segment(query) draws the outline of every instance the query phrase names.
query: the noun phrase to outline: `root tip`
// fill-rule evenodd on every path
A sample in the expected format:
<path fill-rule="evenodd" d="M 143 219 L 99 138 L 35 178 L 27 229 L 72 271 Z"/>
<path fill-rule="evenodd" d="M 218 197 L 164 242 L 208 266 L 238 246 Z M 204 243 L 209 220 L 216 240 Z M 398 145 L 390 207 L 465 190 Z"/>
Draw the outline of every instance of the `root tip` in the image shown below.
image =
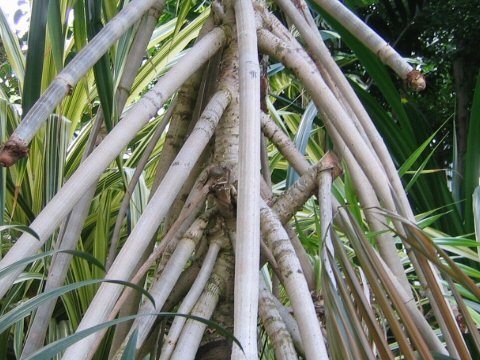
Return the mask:
<path fill-rule="evenodd" d="M 423 75 L 420 71 L 416 70 L 412 70 L 411 72 L 407 74 L 407 83 L 410 88 L 414 91 L 418 92 L 424 90 L 426 87 L 426 81 Z"/>
<path fill-rule="evenodd" d="M 11 136 L 9 140 L 0 146 L 0 166 L 9 167 L 13 165 L 20 159 L 27 156 L 28 152 L 28 145 L 22 140 L 15 136 Z"/>

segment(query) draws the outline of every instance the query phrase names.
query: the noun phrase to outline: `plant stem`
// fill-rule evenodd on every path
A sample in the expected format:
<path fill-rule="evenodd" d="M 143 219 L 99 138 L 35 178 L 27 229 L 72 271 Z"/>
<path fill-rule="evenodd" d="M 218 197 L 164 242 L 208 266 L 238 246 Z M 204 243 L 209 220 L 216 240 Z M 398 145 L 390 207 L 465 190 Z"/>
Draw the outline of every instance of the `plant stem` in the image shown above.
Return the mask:
<path fill-rule="evenodd" d="M 251 0 L 236 0 L 235 5 L 235 11 L 237 30 L 239 58 L 240 107 L 239 111 L 240 119 L 238 191 L 237 216 L 237 240 L 235 246 L 235 285 L 234 316 L 234 335 L 242 345 L 243 351 L 234 343 L 232 350 L 232 359 L 238 360 L 243 359 L 253 360 L 258 358 L 257 344 L 258 286 L 251 286 L 259 283 L 260 235 L 259 205 L 260 197 L 260 73 L 258 58 L 255 17 Z"/>
<path fill-rule="evenodd" d="M 219 119 L 230 99 L 230 94 L 226 91 L 219 91 L 211 100 L 199 121 L 172 164 L 164 179 L 151 199 L 113 264 L 106 277 L 126 280 L 131 278 L 133 272 L 138 264 L 139 259 L 148 245 L 161 222 L 164 218 L 184 182 L 212 136 Z M 84 329 L 104 321 L 113 308 L 123 288 L 110 284 L 106 286 L 101 286 L 91 303 L 80 324 L 77 331 Z M 90 350 L 90 345 L 95 342 L 95 337 L 90 336 L 75 344 L 66 351 L 64 359 L 81 356 L 78 354 L 87 354 Z M 201 40 L 197 45 L 203 44 Z M 208 39 L 207 35 L 204 40 Z"/>
<path fill-rule="evenodd" d="M 261 206 L 261 224 L 262 236 L 267 240 L 281 271 L 282 277 L 282 281 L 286 289 L 294 311 L 300 330 L 306 357 L 310 359 L 329 359 L 320 327 L 320 323 L 316 315 L 312 299 L 298 260 L 286 233 L 277 217 L 271 209 L 262 201 Z"/>
<path fill-rule="evenodd" d="M 188 293 L 184 298 L 181 304 L 177 310 L 178 313 L 185 314 L 189 314 L 202 292 L 212 272 L 216 260 L 221 247 L 221 242 L 213 240 L 211 242 L 201 268 L 195 280 Z M 187 319 L 184 317 L 176 317 L 173 322 L 170 328 L 161 351 L 160 360 L 167 360 L 173 351 L 185 323 Z"/>
<path fill-rule="evenodd" d="M 225 38 L 223 30 L 215 29 L 197 44 L 178 62 L 176 66 L 158 81 L 154 88 L 150 91 L 126 113 L 122 120 L 113 129 L 110 133 L 81 165 L 32 223 L 30 227 L 39 235 L 40 241 L 28 234 L 23 234 L 0 262 L 1 269 L 27 256 L 33 255 L 43 244 L 53 232 L 60 222 L 70 211 L 86 190 L 94 183 L 104 170 L 115 158 L 149 119 L 156 115 L 158 110 L 180 85 L 184 81 L 204 63 L 224 44 Z M 0 280 L 0 297 L 3 297 L 10 286 L 25 267 L 18 267 Z"/>

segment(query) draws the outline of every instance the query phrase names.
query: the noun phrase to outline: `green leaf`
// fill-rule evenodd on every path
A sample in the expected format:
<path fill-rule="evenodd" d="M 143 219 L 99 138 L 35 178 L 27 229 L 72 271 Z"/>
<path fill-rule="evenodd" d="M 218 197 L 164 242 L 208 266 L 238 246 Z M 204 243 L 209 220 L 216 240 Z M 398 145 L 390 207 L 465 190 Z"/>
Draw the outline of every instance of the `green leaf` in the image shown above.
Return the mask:
<path fill-rule="evenodd" d="M 77 0 L 74 4 L 73 32 L 75 48 L 77 53 L 86 45 L 88 36 L 87 34 L 87 30 L 85 16 L 85 5 L 84 0 Z"/>
<path fill-rule="evenodd" d="M 71 345 L 92 334 L 105 328 L 135 319 L 140 316 L 148 316 L 171 317 L 180 316 L 201 322 L 212 328 L 216 329 L 221 334 L 235 342 L 243 352 L 243 348 L 237 339 L 233 335 L 232 333 L 228 331 L 220 325 L 218 323 L 195 316 L 182 314 L 163 312 L 153 313 L 140 314 L 128 316 L 105 322 L 75 333 L 75 334 L 49 344 L 42 349 L 24 359 L 27 360 L 42 360 L 51 358 Z"/>
<path fill-rule="evenodd" d="M 434 153 L 443 142 L 445 140 L 446 136 L 444 136 L 430 152 L 423 161 L 419 167 L 415 172 L 414 175 L 405 188 L 405 191 L 408 192 L 409 190 L 416 181 L 420 175 L 421 175 L 430 159 Z"/>
<path fill-rule="evenodd" d="M 0 232 L 7 230 L 15 230 L 28 233 L 32 236 L 36 238 L 38 240 L 40 240 L 39 237 L 35 231 L 27 226 L 23 225 L 15 224 L 11 225 L 6 225 L 0 226 Z M 1 274 L 1 270 L 0 272 Z"/>
<path fill-rule="evenodd" d="M 6 211 L 7 177 L 7 171 L 4 167 L 0 167 L 0 225 L 3 225 Z M 8 118 L 7 112 L 9 108 L 7 100 L 0 99 L 0 143 L 3 143 L 6 139 L 6 134 L 7 116 Z M 0 8 L 0 16 L 2 15 Z"/>
<path fill-rule="evenodd" d="M 309 142 L 311 132 L 314 120 L 318 112 L 312 100 L 310 102 L 302 115 L 299 127 L 295 136 L 294 142 L 296 147 L 300 153 L 305 154 L 308 142 Z M 299 177 L 293 168 L 289 165 L 287 172 L 287 187 L 290 187 Z"/>
<path fill-rule="evenodd" d="M 136 346 L 138 335 L 138 329 L 135 329 L 131 336 L 130 337 L 122 355 L 121 360 L 134 360 L 136 357 Z"/>
<path fill-rule="evenodd" d="M 461 194 L 462 189 L 463 191 L 463 180 L 458 172 L 459 162 L 460 158 L 459 157 L 457 135 L 455 120 L 453 124 L 454 125 L 452 130 L 453 134 L 452 138 L 452 177 L 451 182 L 452 196 L 455 201 L 458 205 L 457 204 L 458 211 L 461 211 L 460 208 L 459 202 L 462 201 Z"/>
<path fill-rule="evenodd" d="M 187 0 L 185 1 L 181 1 L 180 4 L 180 8 L 178 12 L 177 22 L 176 23 L 174 32 L 174 36 L 176 36 L 180 30 L 180 29 L 184 22 L 189 12 L 195 3 L 197 1 L 193 0 Z"/>
<path fill-rule="evenodd" d="M 195 39 L 199 32 L 201 27 L 210 14 L 209 8 L 200 14 L 190 23 L 175 36 L 173 38 L 173 30 L 171 21 L 161 27 L 163 31 L 158 31 L 160 28 L 155 31 L 148 46 L 149 48 L 153 46 L 158 45 L 160 41 L 164 41 L 159 51 L 154 56 L 144 63 L 138 73 L 131 90 L 129 99 L 127 104 L 138 97 L 143 90 L 156 78 L 164 73 L 171 65 L 175 63 L 182 54 L 181 53 L 192 40 Z"/>
<path fill-rule="evenodd" d="M 422 229 L 431 225 L 440 218 L 444 216 L 449 213 L 447 210 L 446 212 L 438 213 L 420 220 L 417 223 L 418 227 Z M 438 210 L 439 209 L 436 209 L 432 211 L 432 213 Z"/>
<path fill-rule="evenodd" d="M 129 59 L 128 56 L 132 43 L 135 37 L 138 26 L 133 26 L 124 34 L 120 38 L 114 54 L 113 65 L 115 69 L 113 79 L 113 89 L 118 90 L 118 85 L 122 77 L 125 65 L 127 60 Z M 118 118 L 119 114 L 115 114 L 116 118 Z M 117 110 L 114 105 L 114 111 L 116 112 Z M 142 20 L 145 21 L 145 19 Z"/>
<path fill-rule="evenodd" d="M 116 15 L 117 11 L 117 2 L 113 1 L 101 1 L 102 5 L 102 7 L 106 23 L 108 22 Z M 129 0 L 125 0 L 121 2 L 121 6 L 126 6 L 131 1 Z"/>
<path fill-rule="evenodd" d="M 421 155 L 433 140 L 437 134 L 440 130 L 445 125 L 445 121 L 441 126 L 416 149 L 407 159 L 398 170 L 398 172 L 401 178 L 406 172 L 407 172 L 420 157 Z"/>
<path fill-rule="evenodd" d="M 55 115 L 51 115 L 47 121 L 45 128 L 45 139 L 43 143 L 43 154 L 44 158 L 42 171 L 43 175 L 42 203 L 44 207 L 49 202 L 61 187 L 64 181 L 64 169 L 67 147 L 69 142 L 70 122 L 68 119 Z"/>
<path fill-rule="evenodd" d="M 47 24 L 48 28 L 48 33 L 50 40 L 50 44 L 52 48 L 53 61 L 55 66 L 56 73 L 59 73 L 63 68 L 64 35 L 62 29 L 60 8 L 60 4 L 59 0 L 50 0 L 48 7 L 48 20 Z"/>
<path fill-rule="evenodd" d="M 109 132 L 113 127 L 113 87 L 112 70 L 110 64 L 109 54 L 107 51 L 94 66 L 94 75 L 98 93 L 104 116 L 105 126 Z M 90 41 L 103 27 L 101 20 L 101 4 L 102 2 L 94 0 L 87 0 L 85 4 L 86 6 L 86 16 L 88 35 Z"/>
<path fill-rule="evenodd" d="M 345 0 L 345 6 L 346 4 L 349 8 L 353 9 L 365 7 L 373 4 L 378 3 L 378 0 Z"/>
<path fill-rule="evenodd" d="M 378 57 L 369 50 L 361 41 L 356 38 L 356 34 L 351 33 L 337 21 L 315 3 L 308 1 L 312 8 L 324 17 L 327 21 L 340 35 L 345 42 L 355 53 L 358 59 L 367 71 L 369 76 L 372 78 L 384 97 L 392 108 L 392 111 L 395 115 L 400 127 L 400 133 L 396 136 L 401 136 L 402 140 L 411 142 L 420 134 L 415 134 L 410 121 L 401 100 L 403 100 L 397 90 L 385 65 L 380 61 Z"/>
<path fill-rule="evenodd" d="M 436 237 L 438 238 L 433 238 L 433 240 L 436 244 L 440 246 L 440 247 L 445 246 L 468 247 L 476 248 L 480 246 L 480 244 L 475 240 L 459 237 Z"/>
<path fill-rule="evenodd" d="M 53 250 L 31 256 L 11 264 L 5 267 L 0 270 L 0 278 L 17 268 L 33 262 L 58 253 L 65 253 L 73 255 L 77 257 L 83 258 L 94 265 L 103 269 L 104 269 L 103 265 L 95 258 L 91 255 L 87 253 L 75 250 Z"/>
<path fill-rule="evenodd" d="M 48 6 L 49 0 L 35 0 L 32 5 L 32 10 L 28 40 L 28 49 L 26 61 L 26 66 L 22 101 L 23 117 L 27 113 L 40 96 L 42 79 L 43 67 L 45 51 L 45 43 L 46 27 L 48 15 Z"/>
<path fill-rule="evenodd" d="M 389 147 L 392 151 L 394 159 L 399 165 L 418 148 L 425 138 L 431 135 L 427 132 L 422 119 L 422 114 L 415 110 L 415 107 L 410 104 L 411 99 L 401 95 L 396 89 L 388 71 L 381 61 L 356 38 L 356 34 L 351 33 L 332 18 L 313 2 L 309 1 L 311 7 L 320 13 L 341 36 L 344 41 L 355 53 L 358 59 L 365 68 L 387 103 L 387 110 L 379 104 L 375 104 L 375 113 L 372 112 L 371 104 L 378 102 L 364 91 L 357 90 L 363 101 Z M 415 208 L 421 211 L 426 211 L 425 207 L 440 207 L 454 202 L 443 175 L 443 179 L 440 175 L 420 178 L 409 194 Z M 463 232 L 462 220 L 455 209 L 448 218 L 441 219 L 443 230 L 458 234 Z M 364 98 L 369 98 L 370 104 L 365 103 Z"/>
<path fill-rule="evenodd" d="M 38 307 L 42 304 L 52 299 L 54 299 L 68 292 L 84 286 L 105 282 L 123 285 L 131 287 L 145 295 L 153 304 L 155 303 L 153 297 L 145 290 L 137 285 L 125 281 L 105 279 L 91 279 L 63 286 L 40 294 L 22 303 L 7 313 L 0 317 L 0 333 L 7 329 L 16 322 L 29 315 L 31 311 Z"/>

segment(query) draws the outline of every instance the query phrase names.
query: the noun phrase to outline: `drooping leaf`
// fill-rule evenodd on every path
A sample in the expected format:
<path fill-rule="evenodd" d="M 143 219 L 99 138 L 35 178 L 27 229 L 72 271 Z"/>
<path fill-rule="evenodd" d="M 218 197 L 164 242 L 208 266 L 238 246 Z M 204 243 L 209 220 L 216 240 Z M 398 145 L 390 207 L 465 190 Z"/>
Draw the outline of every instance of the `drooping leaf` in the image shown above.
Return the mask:
<path fill-rule="evenodd" d="M 0 270 L 0 277 L 1 277 L 19 267 L 25 266 L 25 265 L 52 255 L 59 253 L 65 253 L 73 255 L 82 258 L 86 260 L 90 263 L 102 269 L 104 269 L 103 265 L 95 258 L 91 255 L 87 253 L 79 251 L 73 250 L 53 250 L 27 257 L 5 267 Z"/>
<path fill-rule="evenodd" d="M 63 286 L 40 294 L 28 300 L 17 306 L 10 311 L 0 317 L 0 333 L 4 331 L 16 322 L 30 314 L 30 312 L 49 300 L 57 298 L 65 293 L 79 288 L 85 286 L 105 282 L 128 286 L 133 288 L 143 294 L 154 304 L 154 300 L 150 294 L 140 286 L 127 282 L 118 280 L 102 279 L 92 279 Z"/>
<path fill-rule="evenodd" d="M 419 160 L 421 155 L 432 141 L 443 126 L 445 124 L 441 124 L 443 125 L 438 129 L 421 144 L 407 159 L 398 170 L 398 172 L 401 177 Z"/>
<path fill-rule="evenodd" d="M 7 230 L 15 230 L 28 233 L 34 237 L 39 240 L 39 237 L 34 230 L 33 230 L 27 226 L 23 225 L 16 224 L 12 225 L 4 225 L 0 226 L 0 232 Z"/>
<path fill-rule="evenodd" d="M 87 329 L 77 332 L 72 335 L 49 344 L 42 349 L 24 359 L 27 360 L 41 360 L 53 357 L 61 351 L 65 350 L 69 346 L 94 333 L 108 327 L 132 320 L 140 316 L 151 316 L 153 315 L 161 317 L 170 317 L 181 316 L 203 323 L 216 330 L 222 335 L 230 339 L 236 343 L 243 352 L 243 348 L 237 339 L 233 335 L 233 334 L 217 323 L 196 316 L 174 313 L 159 312 L 161 313 L 151 313 L 127 316 L 102 323 Z"/>

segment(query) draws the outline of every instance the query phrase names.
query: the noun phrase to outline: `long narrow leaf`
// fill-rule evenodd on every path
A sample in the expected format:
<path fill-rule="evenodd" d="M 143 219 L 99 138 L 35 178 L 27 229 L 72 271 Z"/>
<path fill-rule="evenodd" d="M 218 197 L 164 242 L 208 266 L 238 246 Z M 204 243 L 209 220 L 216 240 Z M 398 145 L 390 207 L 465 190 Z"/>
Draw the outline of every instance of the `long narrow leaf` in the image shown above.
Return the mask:
<path fill-rule="evenodd" d="M 412 178 L 408 183 L 405 188 L 405 191 L 408 192 L 410 188 L 414 185 L 418 178 L 423 172 L 427 164 L 432 157 L 434 153 L 439 147 L 443 142 L 447 136 L 443 137 L 429 153 L 422 162 L 418 168 L 415 172 L 413 177 Z"/>
<path fill-rule="evenodd" d="M 188 0 L 180 2 L 180 8 L 178 12 L 177 22 L 176 23 L 174 32 L 174 36 L 176 36 L 180 30 L 180 29 L 184 22 L 189 12 L 193 6 L 195 2 L 195 0 Z"/>
<path fill-rule="evenodd" d="M 338 241 L 338 237 L 334 235 L 333 238 L 336 240 L 333 242 L 335 249 L 335 254 L 337 255 L 338 259 L 344 270 L 344 274 L 345 280 L 348 284 L 353 298 L 356 302 L 359 312 L 362 318 L 369 330 L 369 333 L 377 347 L 382 359 L 392 359 L 393 355 L 372 309 L 362 289 L 359 281 L 355 273 L 355 269 L 350 262 L 345 252 L 344 246 Z M 336 262 L 332 260 L 332 264 L 336 265 Z"/>
<path fill-rule="evenodd" d="M 40 294 L 17 306 L 13 309 L 0 317 L 0 333 L 8 329 L 11 325 L 27 316 L 32 311 L 39 306 L 49 300 L 57 298 L 65 293 L 79 288 L 85 286 L 105 282 L 128 286 L 133 288 L 143 294 L 154 304 L 154 300 L 150 294 L 145 290 L 137 285 L 125 281 L 105 279 L 92 279 L 63 286 Z"/>
<path fill-rule="evenodd" d="M 58 253 L 66 253 L 82 258 L 86 260 L 90 263 L 100 268 L 104 269 L 103 265 L 99 261 L 89 254 L 84 252 L 73 250 L 53 250 L 31 256 L 23 259 L 3 268 L 0 271 L 0 278 L 19 267 L 33 262 Z M 36 236 L 38 238 L 36 235 L 32 234 L 32 236 Z"/>
<path fill-rule="evenodd" d="M 106 127 L 109 132 L 113 127 L 113 87 L 112 70 L 110 64 L 109 52 L 106 52 L 93 67 L 96 85 L 102 108 Z M 101 20 L 101 2 L 93 0 L 86 0 L 86 16 L 88 35 L 90 41 L 103 27 Z"/>
<path fill-rule="evenodd" d="M 453 295 L 457 303 L 458 308 L 464 320 L 464 322 L 469 330 L 472 337 L 473 344 L 478 355 L 480 353 L 480 335 L 478 329 L 473 320 L 462 297 L 460 295 L 452 280 L 448 277 L 448 282 Z"/>
<path fill-rule="evenodd" d="M 198 34 L 202 25 L 209 15 L 211 11 L 207 10 L 203 12 L 194 20 L 167 43 L 150 59 L 141 67 L 130 92 L 130 101 L 134 99 L 147 87 L 150 82 L 165 71 L 165 67 L 173 62 L 178 61 L 178 56 L 181 52 Z M 169 31 L 169 35 L 172 36 L 173 30 L 170 26 Z"/>
<path fill-rule="evenodd" d="M 63 68 L 64 35 L 63 34 L 61 21 L 60 4 L 59 0 L 49 0 L 48 9 L 48 20 L 47 24 L 50 43 L 52 50 L 53 62 L 55 66 L 56 73 L 59 73 Z"/>
<path fill-rule="evenodd" d="M 27 360 L 44 360 L 53 357 L 59 352 L 64 350 L 71 345 L 92 334 L 105 328 L 125 322 L 136 318 L 140 316 L 148 316 L 171 317 L 180 316 L 201 322 L 216 330 L 220 334 L 231 340 L 237 344 L 243 352 L 243 348 L 233 334 L 217 323 L 213 321 L 208 320 L 195 316 L 175 313 L 163 312 L 157 313 L 147 313 L 128 316 L 105 322 L 87 329 L 78 332 L 63 339 L 57 341 L 46 346 L 41 350 L 24 359 Z"/>
<path fill-rule="evenodd" d="M 436 135 L 445 124 L 446 123 L 444 123 L 415 150 L 402 165 L 398 170 L 399 174 L 401 177 L 408 171 L 409 171 L 414 164 L 420 157 L 421 155 L 425 150 L 431 143 L 435 137 Z"/>
<path fill-rule="evenodd" d="M 49 0 L 35 0 L 32 5 L 31 23 L 30 28 L 35 31 L 29 31 L 28 42 L 28 50 L 27 54 L 26 65 L 22 103 L 23 114 L 25 115 L 30 109 L 40 96 L 41 89 L 43 62 L 44 62 L 45 44 L 46 27 L 48 15 L 48 6 Z"/>
<path fill-rule="evenodd" d="M 43 173 L 43 205 L 46 205 L 53 197 L 63 184 L 64 169 L 67 146 L 69 141 L 68 137 L 70 130 L 70 121 L 62 117 L 60 118 L 56 115 L 52 115 L 47 122 L 46 127 L 46 132 L 43 150 L 44 159 L 42 175 Z"/>
<path fill-rule="evenodd" d="M 0 234 L 2 231 L 9 230 L 15 230 L 28 233 L 37 239 L 39 239 L 39 237 L 34 230 L 24 225 L 4 225 L 0 226 Z"/>
<path fill-rule="evenodd" d="M 318 112 L 314 103 L 310 101 L 302 116 L 299 127 L 295 136 L 294 142 L 296 147 L 300 153 L 305 154 L 305 153 L 310 137 L 311 129 L 312 131 L 313 122 Z M 298 175 L 290 165 L 287 172 L 287 187 L 289 187 L 298 179 Z"/>
<path fill-rule="evenodd" d="M 136 346 L 138 335 L 138 328 L 136 328 L 130 337 L 122 355 L 121 360 L 132 360 L 136 358 Z"/>

